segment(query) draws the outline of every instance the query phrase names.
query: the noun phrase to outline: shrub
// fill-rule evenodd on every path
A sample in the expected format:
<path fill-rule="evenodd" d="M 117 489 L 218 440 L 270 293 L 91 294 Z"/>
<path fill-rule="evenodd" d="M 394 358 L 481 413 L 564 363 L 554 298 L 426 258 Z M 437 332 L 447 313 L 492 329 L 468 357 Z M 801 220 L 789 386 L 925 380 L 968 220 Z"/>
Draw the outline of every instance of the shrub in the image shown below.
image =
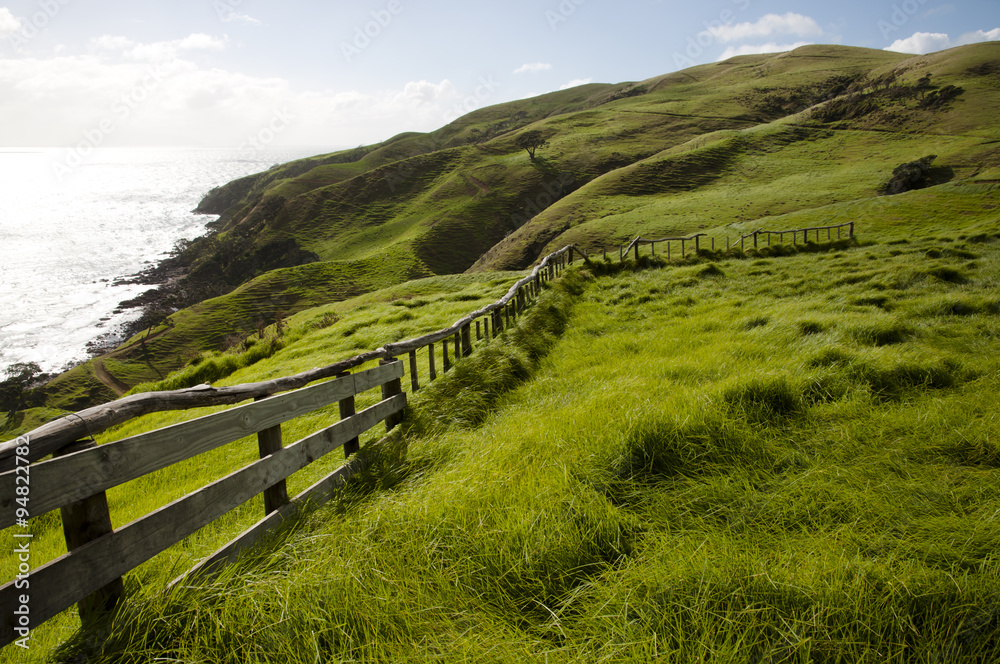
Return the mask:
<path fill-rule="evenodd" d="M 931 163 L 936 159 L 936 155 L 929 155 L 915 161 L 902 164 L 894 168 L 891 179 L 881 187 L 881 193 L 888 195 L 902 193 L 927 186 L 927 177 L 931 168 Z"/>

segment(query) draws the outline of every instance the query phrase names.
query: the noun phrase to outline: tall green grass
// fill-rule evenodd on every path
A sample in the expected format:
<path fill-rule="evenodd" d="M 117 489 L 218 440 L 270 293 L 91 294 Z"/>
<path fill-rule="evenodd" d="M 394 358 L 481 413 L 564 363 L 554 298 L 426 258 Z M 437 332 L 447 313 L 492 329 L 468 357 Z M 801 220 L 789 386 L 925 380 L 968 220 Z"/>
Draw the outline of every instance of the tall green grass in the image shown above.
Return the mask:
<path fill-rule="evenodd" d="M 598 276 L 567 274 L 568 290 L 550 290 L 507 336 L 480 349 L 413 400 L 405 431 L 364 480 L 348 486 L 329 506 L 311 512 L 213 581 L 162 593 L 157 587 L 143 590 L 105 633 L 82 633 L 55 656 L 56 661 L 125 661 L 300 662 L 326 661 L 645 662 L 985 662 L 1000 659 L 1000 581 L 995 550 L 1000 499 L 996 412 L 1000 404 L 997 319 L 985 308 L 957 315 L 940 301 L 989 302 L 997 283 L 1000 248 L 987 242 L 966 284 L 923 278 L 925 245 L 897 254 L 893 244 L 826 253 L 723 262 L 720 275 L 700 279 L 701 264 Z M 908 330 L 899 341 L 880 345 L 858 330 L 885 324 Z M 891 318 L 879 305 L 850 303 L 874 291 L 892 294 Z"/>

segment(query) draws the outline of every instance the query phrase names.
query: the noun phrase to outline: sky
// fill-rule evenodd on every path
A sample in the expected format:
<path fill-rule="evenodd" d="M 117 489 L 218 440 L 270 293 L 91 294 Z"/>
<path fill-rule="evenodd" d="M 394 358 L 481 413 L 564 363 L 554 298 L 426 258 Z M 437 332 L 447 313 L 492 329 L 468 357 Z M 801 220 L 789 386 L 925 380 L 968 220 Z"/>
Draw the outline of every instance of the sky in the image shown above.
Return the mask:
<path fill-rule="evenodd" d="M 786 51 L 805 44 L 828 43 L 924 54 L 968 43 L 1000 39 L 1000 3 L 995 0 L 844 0 L 816 3 L 777 0 L 429 0 L 0 0 L 0 147 L 69 146 L 82 156 L 92 147 L 147 146 L 237 147 L 325 146 L 332 149 L 379 142 L 405 131 L 431 131 L 474 109 L 590 82 L 615 83 L 640 80 L 741 54 Z"/>

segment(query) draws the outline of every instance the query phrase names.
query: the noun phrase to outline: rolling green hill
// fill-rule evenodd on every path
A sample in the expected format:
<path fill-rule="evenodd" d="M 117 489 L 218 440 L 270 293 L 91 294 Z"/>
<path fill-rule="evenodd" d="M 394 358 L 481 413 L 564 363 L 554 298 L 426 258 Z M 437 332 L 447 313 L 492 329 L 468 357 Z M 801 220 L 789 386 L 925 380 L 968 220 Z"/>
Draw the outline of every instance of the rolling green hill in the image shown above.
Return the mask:
<path fill-rule="evenodd" d="M 1000 360 L 1000 128 L 991 111 L 1000 93 L 999 45 L 983 44 L 917 58 L 841 47 L 809 47 L 778 56 L 747 56 L 636 84 L 594 87 L 479 111 L 482 122 L 402 137 L 370 149 L 296 162 L 215 191 L 204 203 L 225 208 L 213 246 L 219 250 L 258 214 L 243 243 L 316 260 L 265 271 L 232 290 L 184 309 L 99 363 L 122 382 L 159 381 L 139 389 L 250 382 L 298 372 L 442 327 L 504 293 L 520 268 L 548 247 L 572 241 L 593 251 L 641 235 L 701 230 L 719 242 L 762 227 L 778 230 L 853 220 L 856 241 L 711 252 L 666 264 L 659 258 L 593 260 L 568 272 L 508 331 L 431 384 L 425 362 L 396 447 L 369 449 L 374 467 L 323 508 L 308 513 L 213 581 L 162 592 L 163 585 L 259 518 L 259 499 L 141 566 L 126 579 L 131 595 L 113 625 L 83 632 L 71 610 L 34 631 L 35 649 L 13 661 L 439 661 L 988 662 L 1000 659 L 1000 576 L 996 562 L 1000 485 Z M 260 452 L 253 438 L 107 492 L 116 527 L 236 469 Z M 462 210 L 501 210 L 518 228 L 489 249 L 460 258 Z M 34 563 L 54 559 L 66 550 L 55 513 L 32 521 Z M 892 195 L 881 193 L 897 166 L 934 154 L 924 187 Z M 149 415 L 100 435 L 101 443 L 205 414 L 200 410 Z M 93 362 L 54 382 L 65 403 L 83 401 L 98 372 Z M 478 143 L 461 144 L 461 135 L 532 107 L 521 126 Z M 446 276 L 420 254 L 436 236 L 459 267 Z M 530 126 L 549 137 L 534 164 L 512 141 Z M 333 407 L 282 430 L 291 441 L 338 417 Z M 289 479 L 293 494 L 340 461 L 331 457 Z M 224 254 L 192 252 L 192 274 L 220 268 Z M 436 215 L 451 231 L 438 237 L 424 221 Z M 21 428 L 54 411 L 28 411 Z M 0 566 L 11 579 L 15 562 L 9 555 Z"/>
<path fill-rule="evenodd" d="M 381 144 L 292 162 L 213 190 L 198 210 L 221 215 L 212 234 L 195 241 L 166 267 L 187 274 L 151 298 L 149 342 L 133 339 L 99 368 L 88 362 L 50 386 L 48 404 L 69 409 L 114 396 L 107 373 L 123 388 L 160 377 L 208 351 L 220 349 L 228 336 L 248 334 L 261 325 L 313 305 L 417 277 L 473 271 L 522 269 L 555 247 L 571 242 L 590 250 L 613 249 L 635 237 L 703 231 L 731 238 L 760 227 L 781 228 L 892 216 L 901 228 L 931 224 L 984 195 L 976 191 L 1000 177 L 1000 129 L 994 110 L 1000 103 L 1000 44 L 992 42 L 916 57 L 884 51 L 835 46 L 807 46 L 782 54 L 743 56 L 639 82 L 611 85 L 595 84 L 477 110 L 429 134 L 405 133 Z M 935 154 L 928 185 L 956 185 L 897 196 L 880 195 L 896 166 Z M 541 132 L 548 142 L 532 161 L 514 140 L 529 129 Z M 969 221 L 996 215 L 975 202 Z M 300 275 L 308 285 L 290 289 L 288 275 Z"/>

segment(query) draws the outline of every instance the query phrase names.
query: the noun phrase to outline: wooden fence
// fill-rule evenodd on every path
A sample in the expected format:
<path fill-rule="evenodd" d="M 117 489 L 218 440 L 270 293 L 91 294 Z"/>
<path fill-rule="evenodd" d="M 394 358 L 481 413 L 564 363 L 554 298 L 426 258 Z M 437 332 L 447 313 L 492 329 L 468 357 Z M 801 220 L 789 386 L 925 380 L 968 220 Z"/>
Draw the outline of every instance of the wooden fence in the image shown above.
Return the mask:
<path fill-rule="evenodd" d="M 772 237 L 777 237 L 779 243 L 783 243 L 788 235 L 793 245 L 797 244 L 800 234 L 804 243 L 808 243 L 811 234 L 815 233 L 816 243 L 822 242 L 822 233 L 825 231 L 827 241 L 833 241 L 833 230 L 837 231 L 837 240 L 842 239 L 845 233 L 848 238 L 854 238 L 854 221 L 845 224 L 780 231 L 773 231 L 760 229 L 744 235 L 734 242 L 726 236 L 726 251 L 738 245 L 741 250 L 745 250 L 748 239 L 754 248 L 759 248 L 762 236 L 766 239 L 766 246 L 771 246 Z M 715 251 L 716 239 L 702 232 L 694 235 L 679 237 L 667 237 L 653 239 L 638 237 L 626 245 L 619 247 L 619 260 L 623 261 L 631 253 L 637 261 L 640 256 L 640 246 L 650 245 L 650 255 L 656 255 L 656 244 L 666 245 L 664 256 L 670 261 L 677 253 L 674 243 L 679 244 L 681 258 L 686 257 L 689 246 L 696 255 L 705 247 Z M 607 258 L 607 249 L 601 251 Z"/>
<path fill-rule="evenodd" d="M 475 342 L 488 342 L 514 323 L 546 283 L 557 278 L 582 250 L 570 245 L 547 256 L 529 275 L 516 282 L 501 299 L 460 319 L 448 328 L 410 340 L 390 344 L 322 368 L 261 383 L 217 388 L 205 385 L 182 390 L 134 395 L 60 418 L 0 447 L 0 529 L 26 526 L 29 519 L 59 508 L 68 552 L 33 570 L 22 558 L 18 576 L 0 589 L 0 646 L 7 645 L 76 603 L 84 623 L 110 612 L 124 595 L 122 575 L 256 496 L 264 495 L 265 517 L 183 576 L 207 575 L 227 563 L 299 509 L 306 500 L 320 502 L 361 467 L 355 458 L 292 499 L 288 498 L 285 478 L 342 446 L 347 458 L 359 450 L 359 436 L 384 421 L 388 432 L 398 424 L 407 399 L 401 384 L 406 372 L 401 357 L 408 356 L 411 390 L 418 391 L 418 352 L 426 349 L 430 381 L 439 376 L 435 347 L 440 343 L 442 372 L 449 371 L 454 359 L 471 355 Z M 260 459 L 120 528 L 113 530 L 105 491 L 253 434 L 257 434 Z M 93 435 L 147 413 L 240 403 L 251 399 L 255 401 L 186 422 L 98 446 Z M 285 447 L 283 443 L 281 424 L 338 402 L 341 420 Z M 741 248 L 749 238 L 757 248 L 761 237 L 808 241 L 809 234 L 836 231 L 839 239 L 845 227 L 853 238 L 852 224 L 782 231 L 758 230 L 739 239 Z M 690 246 L 699 253 L 707 235 L 653 239 L 637 238 L 620 250 L 620 260 L 647 243 L 655 255 L 656 243 L 666 243 L 666 257 L 671 258 L 671 243 L 679 243 L 682 258 Z M 355 396 L 381 387 L 381 401 L 363 411 L 355 413 Z M 14 533 L 15 554 L 31 540 L 31 533 Z M 380 366 L 351 374 L 347 372 L 377 360 Z"/>
<path fill-rule="evenodd" d="M 15 546 L 29 552 L 31 537 L 26 528 L 29 519 L 60 508 L 68 553 L 32 570 L 25 555 L 16 578 L 0 588 L 0 647 L 27 636 L 30 630 L 77 603 L 84 624 L 107 614 L 124 597 L 123 575 L 256 496 L 263 494 L 265 517 L 180 578 L 209 574 L 233 559 L 309 501 L 321 502 L 361 467 L 356 457 L 294 498 L 288 499 L 285 478 L 342 446 L 347 458 L 359 450 L 359 436 L 384 421 L 388 432 L 398 424 L 407 399 L 401 387 L 405 364 L 397 358 L 408 354 L 412 390 L 418 390 L 417 353 L 426 347 L 431 380 L 436 379 L 435 344 L 441 343 L 443 371 L 450 369 L 449 342 L 456 360 L 473 352 L 472 324 L 478 341 L 489 341 L 513 324 L 546 283 L 556 278 L 582 251 L 570 245 L 546 257 L 529 275 L 515 283 L 503 298 L 457 321 L 453 326 L 412 340 L 395 343 L 319 369 L 266 382 L 218 388 L 205 385 L 183 390 L 134 395 L 60 418 L 0 447 L 0 515 L 0 530 L 17 526 L 25 531 L 14 534 Z M 260 459 L 118 529 L 113 529 L 105 491 L 253 434 L 257 434 Z M 154 412 L 233 404 L 251 399 L 255 401 L 196 419 L 98 446 L 92 436 L 136 417 Z M 338 402 L 341 420 L 284 447 L 281 424 Z M 363 411 L 355 412 L 356 395 L 381 387 L 381 401 Z M 347 371 L 377 360 L 380 366 L 352 374 Z"/>

